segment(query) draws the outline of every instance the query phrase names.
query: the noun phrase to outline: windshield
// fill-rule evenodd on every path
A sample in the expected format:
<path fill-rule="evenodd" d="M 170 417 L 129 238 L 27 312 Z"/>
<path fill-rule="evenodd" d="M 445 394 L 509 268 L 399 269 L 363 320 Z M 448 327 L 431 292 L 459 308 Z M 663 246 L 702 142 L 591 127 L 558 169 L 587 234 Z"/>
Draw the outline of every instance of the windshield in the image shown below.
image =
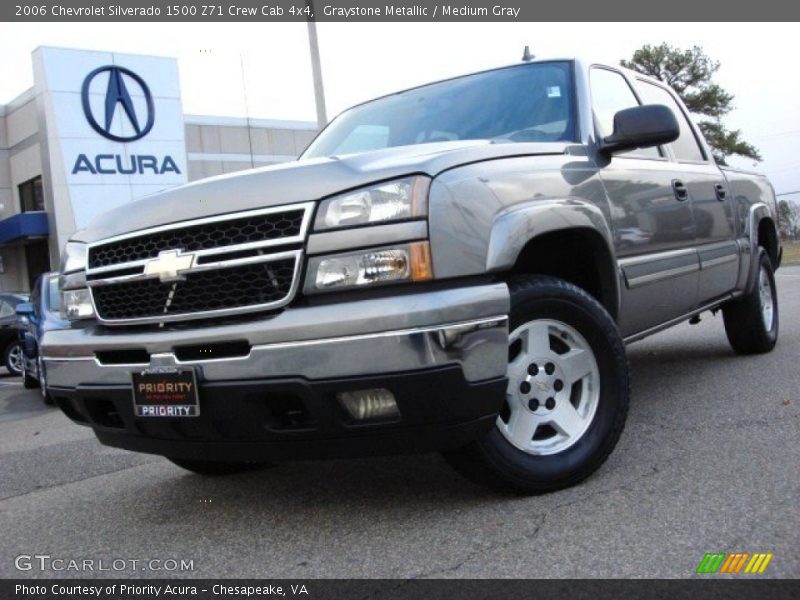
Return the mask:
<path fill-rule="evenodd" d="M 409 90 L 354 107 L 338 117 L 321 133 L 304 154 L 303 158 L 348 154 L 404 145 L 449 141 L 485 139 L 503 142 L 575 141 L 576 124 L 574 116 L 571 65 L 568 61 L 528 64 L 466 76 Z"/>

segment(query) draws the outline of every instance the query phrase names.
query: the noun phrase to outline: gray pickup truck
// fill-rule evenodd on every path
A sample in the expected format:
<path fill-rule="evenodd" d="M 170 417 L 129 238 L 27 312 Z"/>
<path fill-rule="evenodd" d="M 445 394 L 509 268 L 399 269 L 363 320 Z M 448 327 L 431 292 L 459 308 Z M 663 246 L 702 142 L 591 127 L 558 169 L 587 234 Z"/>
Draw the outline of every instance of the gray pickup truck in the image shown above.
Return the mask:
<path fill-rule="evenodd" d="M 67 243 L 60 282 L 69 329 L 45 333 L 41 348 L 50 394 L 70 419 L 92 427 L 102 444 L 161 455 L 196 473 L 226 474 L 284 460 L 440 450 L 461 474 L 486 485 L 531 493 L 549 492 L 582 481 L 604 462 L 621 436 L 630 400 L 626 344 L 709 311 L 722 310 L 726 333 L 736 353 L 770 352 L 777 340 L 778 310 L 774 273 L 781 260 L 774 191 L 764 177 L 718 166 L 679 98 L 665 84 L 619 68 L 566 59 L 528 62 L 433 83 L 383 97 L 346 110 L 323 130 L 298 161 L 206 180 L 163 192 L 101 216 Z"/>

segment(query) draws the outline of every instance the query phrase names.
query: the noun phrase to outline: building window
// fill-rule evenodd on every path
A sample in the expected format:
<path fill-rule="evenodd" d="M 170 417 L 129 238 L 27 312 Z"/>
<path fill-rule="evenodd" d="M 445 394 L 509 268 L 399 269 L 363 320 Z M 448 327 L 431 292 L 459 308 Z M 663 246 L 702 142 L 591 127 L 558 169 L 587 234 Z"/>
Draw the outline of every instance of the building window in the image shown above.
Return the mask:
<path fill-rule="evenodd" d="M 42 177 L 38 176 L 19 185 L 18 187 L 21 209 L 22 212 L 40 211 L 45 211 L 42 183 Z"/>

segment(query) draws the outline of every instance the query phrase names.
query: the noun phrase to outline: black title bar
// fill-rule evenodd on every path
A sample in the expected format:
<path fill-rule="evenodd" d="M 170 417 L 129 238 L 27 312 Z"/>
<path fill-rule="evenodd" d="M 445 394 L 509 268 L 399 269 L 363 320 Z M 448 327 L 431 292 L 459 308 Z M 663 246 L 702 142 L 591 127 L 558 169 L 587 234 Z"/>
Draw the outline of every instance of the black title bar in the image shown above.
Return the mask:
<path fill-rule="evenodd" d="M 646 598 L 656 600 L 667 600 L 703 598 L 735 598 L 739 600 L 779 600 L 797 598 L 797 581 L 760 579 L 720 579 L 711 577 L 688 580 L 395 580 L 302 580 L 163 579 L 159 580 L 101 579 L 54 579 L 0 580 L 0 597 L 4 600 L 193 600 L 232 600 L 236 599 L 301 600 L 415 600 L 421 598 L 432 600 L 498 600 L 564 600 L 618 600 L 622 598 Z"/>

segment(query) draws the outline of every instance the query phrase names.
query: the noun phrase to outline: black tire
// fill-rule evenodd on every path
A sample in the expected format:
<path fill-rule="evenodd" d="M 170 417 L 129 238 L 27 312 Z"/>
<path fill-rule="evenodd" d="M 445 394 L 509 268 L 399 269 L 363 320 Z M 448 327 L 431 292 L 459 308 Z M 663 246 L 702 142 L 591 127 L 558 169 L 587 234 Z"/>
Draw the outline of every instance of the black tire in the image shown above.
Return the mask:
<path fill-rule="evenodd" d="M 197 474 L 207 476 L 221 476 L 237 474 L 269 467 L 269 463 L 253 462 L 232 462 L 210 461 L 170 457 L 166 457 L 169 461 L 182 468 Z"/>
<path fill-rule="evenodd" d="M 15 349 L 18 352 L 22 352 L 22 347 L 19 341 L 16 340 L 9 343 L 4 350 L 3 357 L 4 365 L 11 374 L 17 376 L 21 375 L 21 368 L 16 365 L 13 358 Z"/>
<path fill-rule="evenodd" d="M 599 302 L 580 288 L 568 282 L 550 276 L 519 276 L 508 282 L 511 296 L 510 332 L 525 323 L 539 319 L 557 320 L 573 328 L 582 335 L 593 352 L 599 374 L 600 390 L 595 414 L 587 429 L 572 445 L 557 453 L 544 455 L 530 454 L 515 446 L 495 427 L 485 436 L 465 447 L 446 454 L 445 458 L 461 474 L 472 481 L 498 490 L 529 494 L 547 493 L 577 484 L 597 470 L 611 453 L 620 437 L 626 420 L 629 400 L 628 364 L 623 342 L 613 319 Z"/>
<path fill-rule="evenodd" d="M 38 383 L 40 388 L 43 401 L 46 405 L 50 406 L 55 405 L 55 401 L 47 389 L 46 378 L 46 374 L 41 356 L 37 356 L 37 367 L 39 379 Z"/>
<path fill-rule="evenodd" d="M 777 341 L 779 328 L 779 320 L 778 301 L 772 262 L 764 248 L 760 248 L 758 258 L 758 268 L 752 290 L 745 296 L 723 305 L 723 317 L 725 329 L 729 342 L 736 353 L 744 355 L 770 352 L 774 347 Z M 768 329 L 762 316 L 762 301 L 760 291 L 760 277 L 763 270 L 769 284 L 773 306 L 772 327 Z"/>
<path fill-rule="evenodd" d="M 23 367 L 21 375 L 22 375 L 24 389 L 36 389 L 40 387 L 39 381 L 29 373 L 25 365 L 24 358 L 23 361 Z"/>

